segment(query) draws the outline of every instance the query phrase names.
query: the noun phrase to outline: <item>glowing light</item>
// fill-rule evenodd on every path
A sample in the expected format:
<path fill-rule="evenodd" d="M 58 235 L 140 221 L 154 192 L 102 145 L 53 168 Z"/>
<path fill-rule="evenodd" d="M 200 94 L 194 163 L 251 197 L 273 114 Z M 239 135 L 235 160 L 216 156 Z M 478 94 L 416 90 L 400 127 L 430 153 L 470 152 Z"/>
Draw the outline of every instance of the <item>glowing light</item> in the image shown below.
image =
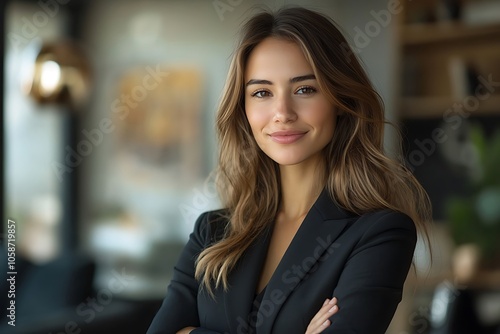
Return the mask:
<path fill-rule="evenodd" d="M 41 65 L 40 74 L 40 91 L 41 95 L 46 96 L 52 95 L 58 87 L 61 79 L 61 68 L 56 62 L 52 61 L 46 61 Z"/>

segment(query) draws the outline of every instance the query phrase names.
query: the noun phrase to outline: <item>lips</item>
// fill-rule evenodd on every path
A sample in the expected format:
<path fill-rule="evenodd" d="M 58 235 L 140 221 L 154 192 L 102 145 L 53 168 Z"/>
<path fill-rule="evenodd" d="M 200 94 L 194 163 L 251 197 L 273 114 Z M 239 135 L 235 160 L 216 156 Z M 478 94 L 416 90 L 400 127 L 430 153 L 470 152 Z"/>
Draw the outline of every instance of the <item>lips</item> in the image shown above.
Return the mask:
<path fill-rule="evenodd" d="M 291 130 L 287 131 L 277 131 L 270 134 L 271 139 L 276 142 L 282 144 L 290 144 L 295 142 L 301 139 L 307 132 L 308 131 L 298 131 Z"/>

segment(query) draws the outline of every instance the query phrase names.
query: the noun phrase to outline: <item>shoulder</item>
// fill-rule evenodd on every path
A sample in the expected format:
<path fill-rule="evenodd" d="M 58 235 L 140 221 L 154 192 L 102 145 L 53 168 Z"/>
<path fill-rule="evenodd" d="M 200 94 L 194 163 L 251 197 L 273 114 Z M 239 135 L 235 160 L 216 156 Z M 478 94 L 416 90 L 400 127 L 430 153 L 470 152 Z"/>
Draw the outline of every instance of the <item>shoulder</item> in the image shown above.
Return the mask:
<path fill-rule="evenodd" d="M 416 231 L 415 225 L 413 221 L 407 214 L 400 212 L 388 209 L 387 209 L 370 212 L 363 215 L 358 218 L 359 223 L 364 224 L 370 227 L 375 229 L 380 228 L 393 228 L 406 229 Z"/>
<path fill-rule="evenodd" d="M 198 218 L 195 223 L 194 229 L 193 233 L 197 235 L 203 239 L 203 243 L 206 245 L 213 243 L 221 239 L 225 231 L 226 227 L 229 223 L 229 215 L 228 210 L 224 209 L 218 209 L 220 210 L 207 211 L 202 213 Z"/>
<path fill-rule="evenodd" d="M 349 258 L 357 257 L 361 254 L 369 257 L 375 254 L 383 258 L 394 252 L 402 256 L 408 255 L 410 258 L 414 251 L 417 240 L 417 232 L 413 220 L 407 215 L 403 213 L 387 209 L 385 210 L 378 210 L 361 215 L 350 224 L 343 237 L 351 245 Z"/>
<path fill-rule="evenodd" d="M 361 238 L 371 238 L 377 236 L 400 236 L 416 241 L 417 237 L 417 233 L 414 221 L 406 214 L 394 210 L 384 209 L 363 214 L 354 222 L 351 228 L 357 231 L 361 236 Z"/>

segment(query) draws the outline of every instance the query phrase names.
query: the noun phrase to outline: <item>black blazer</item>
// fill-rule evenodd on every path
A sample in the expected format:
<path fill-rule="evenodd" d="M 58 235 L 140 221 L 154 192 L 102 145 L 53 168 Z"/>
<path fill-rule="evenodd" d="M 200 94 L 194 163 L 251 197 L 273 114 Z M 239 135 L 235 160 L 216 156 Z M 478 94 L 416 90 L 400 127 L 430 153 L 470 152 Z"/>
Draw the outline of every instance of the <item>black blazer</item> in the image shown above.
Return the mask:
<path fill-rule="evenodd" d="M 214 301 L 194 278 L 194 262 L 200 251 L 221 237 L 228 220 L 220 218 L 220 211 L 206 212 L 199 217 L 177 264 L 165 298 L 147 333 L 152 334 L 171 334 L 187 326 L 201 327 L 190 332 L 194 334 L 209 333 L 249 333 L 249 322 L 256 324 L 256 333 L 304 334 L 311 319 L 318 312 L 326 298 L 337 297 L 340 310 L 329 319 L 333 322 L 323 333 L 385 333 L 388 326 L 402 297 L 402 288 L 411 264 L 417 237 L 414 223 L 407 215 L 389 210 L 383 210 L 359 216 L 339 208 L 324 189 L 302 223 L 267 286 L 262 302 L 259 314 L 251 313 L 257 284 L 269 244 L 272 226 L 245 253 L 228 277 L 230 288 L 226 293 L 221 287 L 215 290 Z"/>

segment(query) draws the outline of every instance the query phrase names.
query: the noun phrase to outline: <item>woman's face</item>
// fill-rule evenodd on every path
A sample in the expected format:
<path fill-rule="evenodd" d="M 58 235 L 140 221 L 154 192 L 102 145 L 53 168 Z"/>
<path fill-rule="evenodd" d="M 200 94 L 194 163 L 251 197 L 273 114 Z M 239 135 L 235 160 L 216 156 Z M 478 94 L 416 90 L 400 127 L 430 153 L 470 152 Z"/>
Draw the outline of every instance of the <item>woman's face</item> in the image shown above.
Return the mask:
<path fill-rule="evenodd" d="M 311 67 L 305 58 L 299 46 L 295 43 L 274 38 L 267 38 L 257 45 L 251 53 L 248 60 L 245 73 L 245 105 L 246 115 L 256 141 L 264 153 L 280 165 L 295 165 L 318 157 L 322 150 L 331 140 L 334 132 L 336 116 L 336 112 L 334 107 L 320 90 Z"/>

